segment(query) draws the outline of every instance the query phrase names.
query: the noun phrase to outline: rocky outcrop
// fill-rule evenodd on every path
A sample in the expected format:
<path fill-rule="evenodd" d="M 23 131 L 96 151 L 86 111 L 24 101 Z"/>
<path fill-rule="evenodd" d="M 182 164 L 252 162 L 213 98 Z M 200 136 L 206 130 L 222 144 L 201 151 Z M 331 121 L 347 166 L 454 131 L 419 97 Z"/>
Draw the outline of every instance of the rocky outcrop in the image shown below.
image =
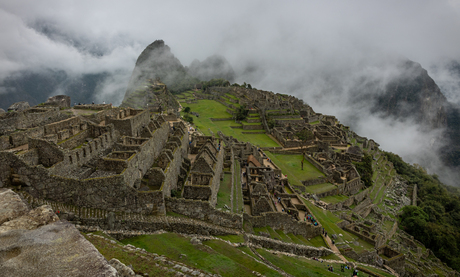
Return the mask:
<path fill-rule="evenodd" d="M 24 101 L 23 101 L 12 104 L 8 109 L 8 111 L 22 111 L 30 107 L 29 103 Z"/>
<path fill-rule="evenodd" d="M 55 96 L 49 97 L 45 103 L 45 105 L 57 106 L 63 108 L 69 108 L 71 104 L 71 99 L 69 96 L 63 95 L 57 95 Z"/>
<path fill-rule="evenodd" d="M 147 81 L 150 79 L 154 80 L 158 78 L 162 80 L 167 85 L 170 90 L 175 91 L 177 84 L 185 82 L 190 79 L 192 79 L 186 72 L 185 68 L 177 58 L 172 54 L 169 46 L 165 45 L 164 40 L 156 40 L 144 49 L 138 58 L 129 82 L 123 102 L 127 100 L 129 96 L 137 90 L 144 90 Z M 197 80 L 190 80 L 190 87 L 197 82 Z"/>
<path fill-rule="evenodd" d="M 10 190 L 5 190 L 0 192 L 0 226 L 3 226 L 3 223 L 14 219 L 24 215 L 24 214 L 28 213 L 29 210 L 27 206 L 17 194 Z"/>
<path fill-rule="evenodd" d="M 72 224 L 60 221 L 50 207 L 45 205 L 29 211 L 26 205 L 17 194 L 10 190 L 1 190 L 0 195 L 0 271 L 2 276 L 119 276 L 117 272 L 97 250 L 91 243 L 86 240 Z"/>
<path fill-rule="evenodd" d="M 117 259 L 114 258 L 110 260 L 109 263 L 112 267 L 116 269 L 120 277 L 125 277 L 136 276 L 136 275 L 132 269 L 122 263 Z"/>

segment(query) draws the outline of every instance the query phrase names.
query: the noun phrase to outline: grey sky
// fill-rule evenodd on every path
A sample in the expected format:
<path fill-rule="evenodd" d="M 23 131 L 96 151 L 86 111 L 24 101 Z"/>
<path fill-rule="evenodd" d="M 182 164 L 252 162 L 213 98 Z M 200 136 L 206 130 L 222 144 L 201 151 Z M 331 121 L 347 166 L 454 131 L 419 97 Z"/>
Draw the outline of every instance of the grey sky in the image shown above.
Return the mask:
<path fill-rule="evenodd" d="M 346 124 L 353 124 L 358 133 L 376 139 L 385 148 L 410 157 L 428 142 L 415 140 L 419 133 L 416 126 L 407 123 L 395 123 L 370 116 L 366 106 L 348 106 L 347 101 L 350 97 L 348 90 L 354 79 L 364 74 L 384 80 L 401 73 L 383 65 L 400 56 L 421 63 L 438 83 L 445 82 L 450 89 L 444 93 L 450 100 L 459 101 L 457 82 L 442 66 L 451 59 L 460 60 L 460 0 L 366 1 L 111 1 L 16 1 L 0 1 L 0 80 L 18 70 L 40 70 L 44 68 L 62 69 L 72 74 L 109 72 L 114 76 L 99 87 L 100 96 L 114 103 L 121 101 L 120 89 L 125 86 L 138 56 L 145 47 L 156 39 L 163 39 L 182 63 L 187 66 L 195 59 L 203 60 L 212 54 L 220 54 L 226 57 L 237 72 L 241 73 L 251 65 L 254 70 L 238 77 L 238 82 L 249 82 L 255 87 L 276 92 L 293 94 L 311 104 L 316 111 L 335 115 Z M 54 34 L 46 36 L 42 31 L 45 27 Z M 430 71 L 435 65 L 442 69 L 435 72 Z M 437 134 L 432 134 L 424 140 L 431 140 Z"/>

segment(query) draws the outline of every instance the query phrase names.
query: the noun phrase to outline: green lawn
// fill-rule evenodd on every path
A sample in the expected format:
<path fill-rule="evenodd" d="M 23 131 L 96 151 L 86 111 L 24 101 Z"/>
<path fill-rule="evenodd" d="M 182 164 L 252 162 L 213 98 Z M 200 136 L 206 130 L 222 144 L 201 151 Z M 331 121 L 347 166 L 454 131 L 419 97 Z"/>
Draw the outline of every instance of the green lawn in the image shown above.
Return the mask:
<path fill-rule="evenodd" d="M 203 244 L 210 247 L 220 255 L 227 257 L 231 261 L 235 263 L 238 267 L 234 266 L 230 267 L 230 263 L 227 267 L 228 269 L 223 268 L 219 270 L 224 270 L 233 269 L 233 276 L 244 276 L 248 275 L 253 276 L 252 271 L 256 271 L 266 276 L 283 276 L 275 271 L 249 257 L 240 250 L 236 248 L 232 247 L 225 243 L 220 241 L 214 240 L 203 242 Z M 227 273 L 231 272 L 224 272 L 224 274 L 220 273 L 221 275 L 226 276 L 231 276 Z"/>
<path fill-rule="evenodd" d="M 227 107 L 217 101 L 211 100 L 199 100 L 198 103 L 190 104 L 184 104 L 183 107 L 190 107 L 191 111 L 198 112 L 200 116 L 198 117 L 193 116 L 194 124 L 206 135 L 210 135 L 209 128 L 216 136 L 218 131 L 222 131 L 225 135 L 234 137 L 243 142 L 248 141 L 255 145 L 262 147 L 278 147 L 280 146 L 266 134 L 242 134 L 247 130 L 239 129 L 233 129 L 229 126 L 243 126 L 240 124 L 236 124 L 233 120 L 223 121 L 211 121 L 210 118 L 230 118 L 233 116 L 226 111 Z"/>
<path fill-rule="evenodd" d="M 226 205 L 231 208 L 230 206 L 231 188 L 231 174 L 224 174 L 224 178 L 221 182 L 217 196 L 217 203 L 216 208 L 223 208 L 225 204 Z"/>
<path fill-rule="evenodd" d="M 297 257 L 290 257 L 279 254 L 278 255 L 272 254 L 267 251 L 263 249 L 257 249 L 256 251 L 271 263 L 280 268 L 287 273 L 296 276 L 351 276 L 352 270 L 345 270 L 345 272 L 340 272 L 340 263 L 323 263 L 305 258 Z M 334 272 L 328 272 L 328 265 L 332 265 L 334 268 Z"/>
<path fill-rule="evenodd" d="M 306 192 L 312 193 L 313 194 L 317 194 L 326 192 L 334 189 L 338 187 L 330 183 L 322 183 L 324 184 L 319 184 L 310 186 L 306 186 Z"/>
<path fill-rule="evenodd" d="M 241 175 L 241 170 L 239 162 L 235 159 L 235 170 L 234 190 L 233 197 L 234 195 L 233 204 L 234 206 L 233 211 L 237 213 L 242 213 L 243 206 L 244 206 L 242 193 L 241 184 L 241 178 L 240 173 Z"/>
<path fill-rule="evenodd" d="M 303 186 L 302 180 L 316 179 L 314 178 L 324 177 L 325 175 L 317 169 L 310 163 L 306 159 L 304 162 L 303 171 L 301 168 L 302 155 L 297 155 L 275 154 L 268 152 L 270 151 L 265 151 L 268 157 L 281 169 L 283 174 L 287 175 L 290 182 L 294 185 Z"/>
<path fill-rule="evenodd" d="M 93 244 L 96 248 L 104 257 L 108 261 L 115 258 L 127 265 L 132 265 L 133 270 L 149 274 L 149 276 L 176 276 L 167 270 L 160 267 L 155 266 L 156 262 L 143 259 L 133 253 L 128 252 L 121 248 L 118 244 L 116 245 L 109 243 L 105 240 L 92 236 L 86 236 L 85 234 L 85 238 Z"/>
<path fill-rule="evenodd" d="M 231 277 L 236 276 L 253 276 L 252 271 L 256 271 L 268 276 L 280 276 L 277 272 L 256 261 L 238 249 L 231 246 L 223 242 L 214 240 L 203 242 L 203 245 L 192 245 L 189 238 L 173 233 L 165 233 L 157 235 L 145 235 L 123 240 L 122 242 L 126 244 L 131 244 L 137 247 L 143 248 L 149 252 L 156 253 L 181 262 L 192 267 L 199 268 L 212 274 L 218 274 Z M 164 275 L 150 275 L 153 276 L 166 276 Z M 181 253 L 187 255 L 181 257 Z"/>
<path fill-rule="evenodd" d="M 327 203 L 331 203 L 332 204 L 342 202 L 348 199 L 350 197 L 343 195 L 335 195 L 333 196 L 328 196 L 321 198 L 321 200 Z"/>

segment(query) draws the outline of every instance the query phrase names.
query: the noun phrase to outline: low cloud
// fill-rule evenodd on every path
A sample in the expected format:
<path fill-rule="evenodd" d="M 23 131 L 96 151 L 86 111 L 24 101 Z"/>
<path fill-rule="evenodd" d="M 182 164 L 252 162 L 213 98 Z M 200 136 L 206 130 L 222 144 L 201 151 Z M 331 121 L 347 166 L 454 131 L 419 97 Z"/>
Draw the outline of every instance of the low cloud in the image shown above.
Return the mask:
<path fill-rule="evenodd" d="M 460 3 L 454 0 L 438 1 L 418 0 L 381 2 L 363 1 L 329 3 L 322 1 L 294 2 L 240 1 L 222 2 L 196 1 L 137 1 L 131 2 L 103 1 L 18 1 L 0 3 L 0 33 L 2 40 L 0 47 L 0 81 L 22 70 L 40 72 L 44 69 L 63 70 L 70 76 L 79 76 L 83 74 L 108 74 L 107 78 L 96 87 L 96 100 L 120 104 L 136 60 L 145 47 L 155 40 L 163 39 L 183 65 L 189 65 L 194 59 L 203 60 L 214 54 L 224 55 L 234 69 L 239 83 L 246 82 L 259 89 L 295 95 L 311 105 L 318 112 L 336 115 L 343 123 L 352 126 L 357 133 L 379 141 L 383 149 L 395 152 L 412 162 L 422 161 L 421 154 L 431 149 L 432 141 L 437 139 L 439 130 L 428 134 L 410 120 L 402 122 L 383 118 L 377 113 L 371 113 L 374 98 L 368 96 L 367 86 L 373 86 L 372 93 L 382 93 L 387 82 L 405 73 L 393 65 L 394 60 L 409 59 L 420 63 L 434 78 L 449 100 L 460 104 L 458 76 L 450 71 L 445 65 L 452 60 L 460 61 L 460 35 Z M 4 88 L 0 94 L 8 92 Z M 361 83 L 363 76 L 367 81 Z"/>

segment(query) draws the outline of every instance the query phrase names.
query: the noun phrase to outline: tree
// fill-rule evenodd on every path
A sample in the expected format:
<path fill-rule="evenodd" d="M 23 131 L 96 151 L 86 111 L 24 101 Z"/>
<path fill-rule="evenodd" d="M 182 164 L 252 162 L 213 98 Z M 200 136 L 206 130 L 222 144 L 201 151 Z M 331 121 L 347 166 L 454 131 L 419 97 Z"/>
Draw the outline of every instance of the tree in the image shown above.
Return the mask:
<path fill-rule="evenodd" d="M 184 115 L 184 119 L 185 121 L 190 123 L 193 124 L 193 117 L 189 115 Z"/>
<path fill-rule="evenodd" d="M 250 89 L 252 89 L 252 86 L 249 84 L 247 84 L 247 88 Z"/>
<path fill-rule="evenodd" d="M 240 106 L 236 111 L 235 117 L 236 115 L 236 120 L 241 121 L 247 118 L 248 112 L 249 112 L 246 108 L 245 106 Z"/>
<path fill-rule="evenodd" d="M 190 113 L 191 109 L 190 107 L 185 107 L 184 110 L 185 113 Z"/>
<path fill-rule="evenodd" d="M 361 179 L 366 187 L 368 187 L 372 186 L 372 178 L 373 174 L 372 163 L 372 159 L 371 155 L 365 153 L 361 162 L 353 162 L 357 170 L 361 177 Z"/>
<path fill-rule="evenodd" d="M 301 140 L 305 142 L 309 140 L 315 139 L 314 138 L 314 133 L 307 129 L 304 129 L 297 133 L 296 132 L 296 136 Z"/>

